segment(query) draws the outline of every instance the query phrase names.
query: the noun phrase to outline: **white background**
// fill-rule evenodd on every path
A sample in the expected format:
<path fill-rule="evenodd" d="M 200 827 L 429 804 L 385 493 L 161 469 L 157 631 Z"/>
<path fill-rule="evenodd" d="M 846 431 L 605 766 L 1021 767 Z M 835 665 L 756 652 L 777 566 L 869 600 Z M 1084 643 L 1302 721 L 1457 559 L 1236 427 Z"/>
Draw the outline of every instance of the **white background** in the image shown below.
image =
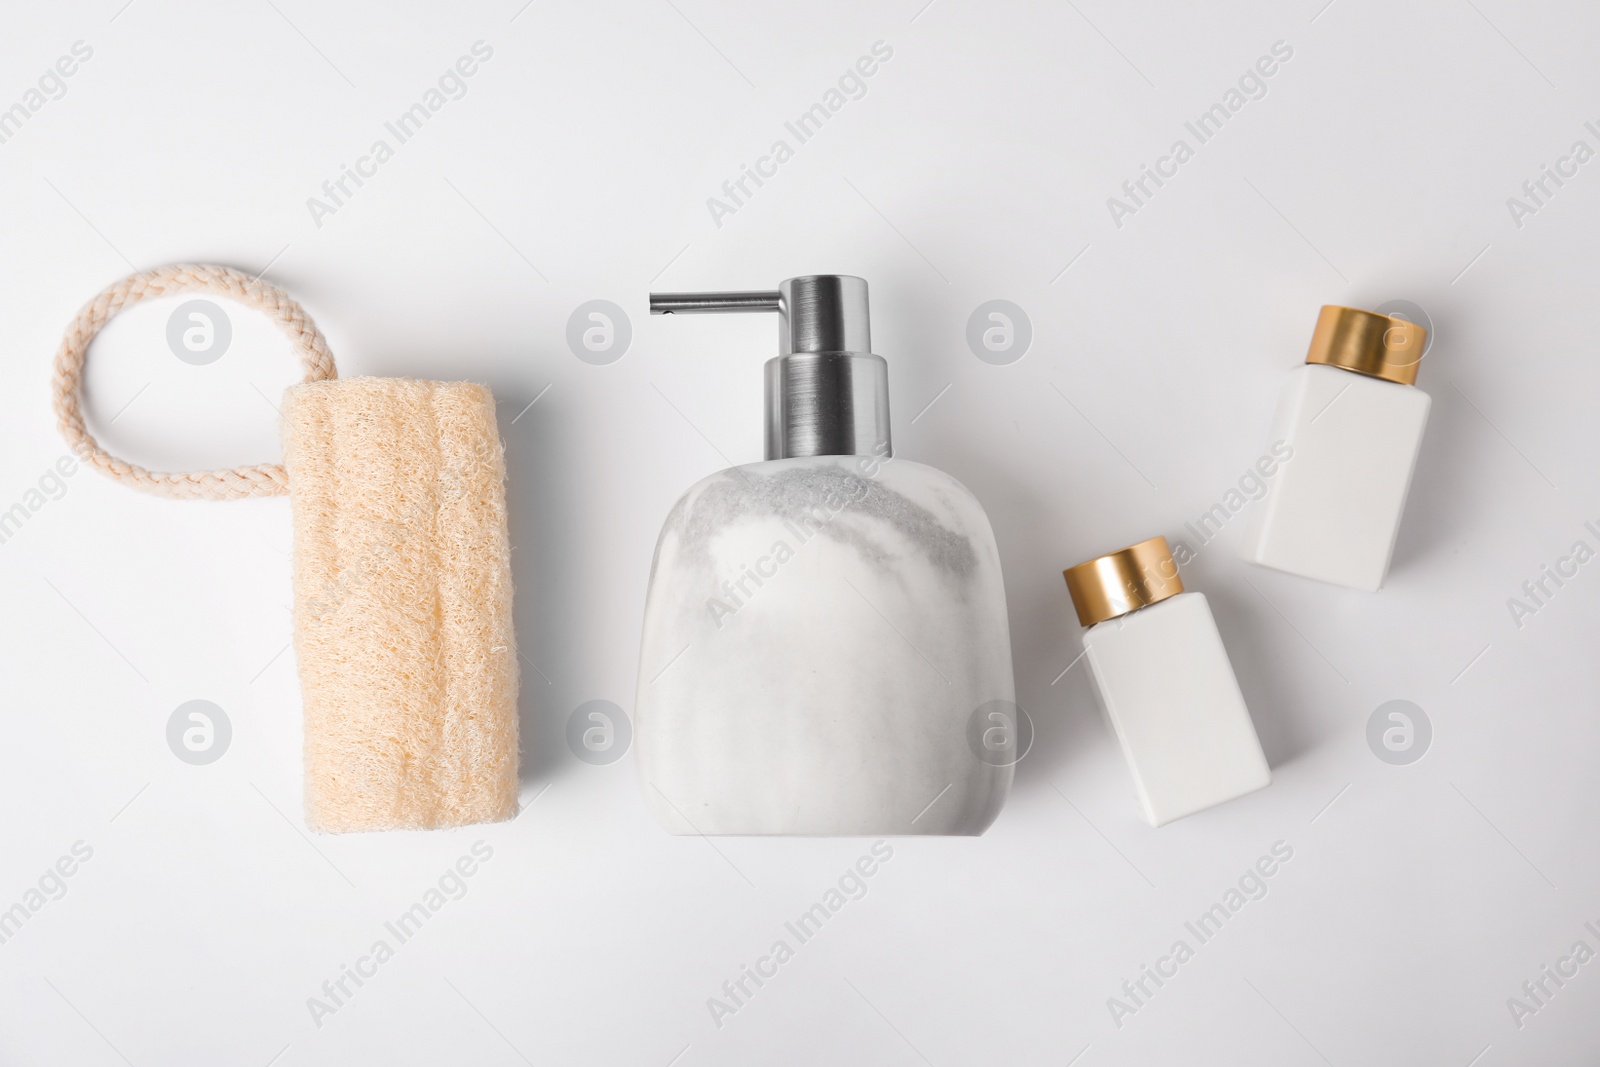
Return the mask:
<path fill-rule="evenodd" d="M 1590 962 L 1519 1028 L 1506 1002 L 1600 923 L 1596 685 L 1600 563 L 1590 563 L 1519 629 L 1506 603 L 1600 519 L 1594 412 L 1600 162 L 1591 162 L 1518 228 L 1505 202 L 1600 120 L 1600 11 L 1578 3 L 1350 0 L 1199 5 L 913 1 L 766 6 L 711 0 L 372 5 L 97 0 L 84 5 L 9 5 L 0 39 L 0 108 L 14 103 L 79 39 L 94 55 L 0 150 L 0 510 L 20 501 L 65 450 L 49 411 L 49 359 L 79 305 L 131 269 L 194 260 L 261 272 L 306 302 L 346 373 L 480 379 L 494 388 L 509 467 L 523 694 L 523 812 L 515 822 L 448 832 L 317 837 L 303 828 L 286 500 L 192 504 L 145 496 L 83 470 L 0 548 L 0 907 L 10 907 L 78 840 L 94 855 L 0 950 L 0 1060 L 8 1064 L 1081 1064 L 1588 1064 L 1600 1053 L 1600 962 Z M 643 597 L 658 524 L 683 488 L 724 465 L 761 459 L 760 365 L 776 345 L 770 318 L 649 319 L 649 289 L 762 288 L 810 271 L 859 273 L 872 284 L 874 348 L 890 361 L 897 453 L 951 471 L 989 510 L 1004 560 L 1018 691 L 1039 732 L 1000 820 L 980 839 L 906 839 L 854 900 L 720 1028 L 706 1007 L 870 846 L 869 840 L 672 839 L 648 819 L 630 765 L 580 763 L 564 742 L 567 715 L 592 698 L 631 708 Z M 1279 383 L 1302 360 L 1319 304 L 1416 301 L 1437 327 L 1420 382 L 1434 406 L 1387 589 L 1371 597 L 1247 567 L 1235 559 L 1238 519 L 1184 573 L 1211 601 L 1275 774 L 1269 789 L 1157 831 L 1138 820 L 1123 762 L 1089 700 L 1062 567 L 1160 532 L 1175 539 L 1261 455 Z M 86 404 L 106 444 L 155 468 L 216 466 L 276 457 L 275 398 L 296 375 L 284 340 L 237 308 L 230 352 L 208 367 L 180 363 L 164 343 L 171 300 L 123 315 L 93 349 Z M 1230 123 L 1119 229 L 1105 203 L 1280 40 L 1294 54 Z M 316 226 L 306 204 L 479 39 L 494 56 L 358 194 Z M 716 226 L 705 203 L 881 39 L 894 56 L 745 206 Z M 1115 1025 L 1107 1004 L 1279 840 L 1294 858 L 1135 1015 Z M 494 858 L 346 1004 L 317 1025 L 307 1004 L 480 839 Z M 589 299 L 614 300 L 632 316 L 633 345 L 611 366 L 582 363 L 565 344 L 567 316 Z M 1374 708 L 1396 697 L 1417 702 L 1435 727 L 1431 751 L 1410 767 L 1381 763 L 1364 738 Z M 966 347 L 967 316 L 995 297 L 1025 308 L 1035 337 L 1020 362 L 992 367 Z M 226 709 L 232 747 L 209 767 L 181 763 L 164 740 L 172 709 L 200 697 Z"/>

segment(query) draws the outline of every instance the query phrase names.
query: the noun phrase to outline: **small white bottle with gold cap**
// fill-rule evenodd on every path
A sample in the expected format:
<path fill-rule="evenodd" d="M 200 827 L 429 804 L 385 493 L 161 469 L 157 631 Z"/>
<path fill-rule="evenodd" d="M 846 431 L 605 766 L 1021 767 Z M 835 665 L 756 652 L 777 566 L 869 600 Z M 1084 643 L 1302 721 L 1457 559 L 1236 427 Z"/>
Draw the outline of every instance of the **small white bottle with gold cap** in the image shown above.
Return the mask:
<path fill-rule="evenodd" d="M 1156 537 L 1067 569 L 1064 574 L 1081 625 L 1086 657 L 1099 701 L 1132 772 L 1141 813 L 1155 827 L 1265 787 L 1272 776 L 1205 596 L 1185 590 L 1165 537 Z"/>
<path fill-rule="evenodd" d="M 1427 335 L 1424 326 L 1359 309 L 1329 305 L 1321 309 L 1306 364 L 1294 372 L 1282 390 L 1271 440 L 1285 444 L 1289 457 L 1248 520 L 1240 555 L 1249 562 L 1367 592 L 1378 592 L 1386 576 L 1432 399 L 1414 385 Z"/>

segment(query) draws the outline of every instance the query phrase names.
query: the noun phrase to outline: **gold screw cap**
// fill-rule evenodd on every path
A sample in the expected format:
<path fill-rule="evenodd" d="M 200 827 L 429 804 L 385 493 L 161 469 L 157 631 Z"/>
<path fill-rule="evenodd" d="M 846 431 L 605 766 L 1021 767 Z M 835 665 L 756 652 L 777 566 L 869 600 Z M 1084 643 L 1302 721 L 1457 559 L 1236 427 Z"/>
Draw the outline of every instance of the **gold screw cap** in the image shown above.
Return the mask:
<path fill-rule="evenodd" d="M 1327 305 L 1321 308 L 1306 363 L 1327 365 L 1406 385 L 1415 383 L 1427 336 L 1426 328 L 1408 321 L 1350 307 Z"/>
<path fill-rule="evenodd" d="M 1088 627 L 1155 603 L 1182 592 L 1184 588 L 1166 539 L 1159 536 L 1066 569 L 1063 573 L 1081 625 Z"/>

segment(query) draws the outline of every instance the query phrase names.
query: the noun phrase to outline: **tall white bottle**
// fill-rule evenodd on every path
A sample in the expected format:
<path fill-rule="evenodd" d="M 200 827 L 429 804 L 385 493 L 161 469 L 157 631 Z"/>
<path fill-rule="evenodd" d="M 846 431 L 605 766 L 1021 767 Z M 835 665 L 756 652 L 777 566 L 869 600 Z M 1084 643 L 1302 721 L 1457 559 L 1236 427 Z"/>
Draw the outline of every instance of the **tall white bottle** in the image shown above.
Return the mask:
<path fill-rule="evenodd" d="M 1420 325 L 1362 310 L 1331 305 L 1322 307 L 1305 366 L 1293 372 L 1281 393 L 1272 431 L 1274 443 L 1282 442 L 1289 456 L 1249 518 L 1240 555 L 1249 562 L 1368 592 L 1378 592 L 1386 576 L 1432 399 L 1414 385 L 1427 334 Z"/>
<path fill-rule="evenodd" d="M 766 461 L 722 470 L 691 487 L 668 514 L 658 542 L 647 595 L 636 705 L 635 757 L 645 801 L 661 825 L 675 834 L 981 834 L 997 815 L 1013 781 L 1005 725 L 1016 728 L 1009 632 L 998 551 L 988 519 L 974 497 L 950 475 L 894 456 L 890 443 L 886 362 L 871 352 L 866 282 L 832 275 L 789 279 L 773 292 L 652 295 L 653 313 L 777 310 L 781 320 L 780 355 L 766 363 Z"/>
<path fill-rule="evenodd" d="M 1085 654 L 1101 708 L 1119 742 L 1131 772 L 1141 814 L 1154 827 L 1266 787 L 1272 777 L 1210 609 L 1203 594 L 1185 591 L 1165 538 L 1157 537 L 1072 567 L 1063 572 L 1084 634 Z"/>

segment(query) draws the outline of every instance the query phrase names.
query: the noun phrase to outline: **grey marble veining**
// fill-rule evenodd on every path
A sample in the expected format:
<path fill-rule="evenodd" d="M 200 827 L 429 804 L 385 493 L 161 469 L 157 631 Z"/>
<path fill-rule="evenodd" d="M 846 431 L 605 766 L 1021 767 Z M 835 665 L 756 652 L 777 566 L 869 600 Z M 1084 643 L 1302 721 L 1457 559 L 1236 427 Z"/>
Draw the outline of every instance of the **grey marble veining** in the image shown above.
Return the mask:
<path fill-rule="evenodd" d="M 813 457 L 756 464 L 718 473 L 691 488 L 669 514 L 658 543 L 647 604 L 636 712 L 636 760 L 646 801 L 664 826 L 676 833 L 761 834 L 976 834 L 997 815 L 1011 783 L 1011 767 L 980 759 L 969 740 L 969 727 L 980 705 L 1015 700 L 999 555 L 987 519 L 972 496 L 949 475 L 908 461 L 867 457 Z"/>

